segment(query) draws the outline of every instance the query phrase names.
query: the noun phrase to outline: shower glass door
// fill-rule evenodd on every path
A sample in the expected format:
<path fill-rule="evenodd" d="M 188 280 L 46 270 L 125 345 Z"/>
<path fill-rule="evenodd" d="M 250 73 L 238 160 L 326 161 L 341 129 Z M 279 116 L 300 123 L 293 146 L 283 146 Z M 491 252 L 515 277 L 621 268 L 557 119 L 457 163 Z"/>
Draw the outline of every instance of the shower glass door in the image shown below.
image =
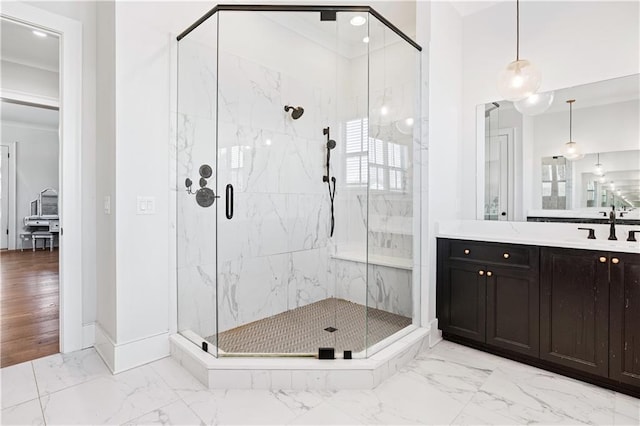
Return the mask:
<path fill-rule="evenodd" d="M 219 11 L 218 69 L 217 192 L 221 197 L 217 205 L 217 249 L 218 328 L 217 341 L 219 354 L 317 354 L 319 347 L 335 347 L 336 309 L 334 281 L 330 273 L 331 221 L 331 200 L 337 192 L 335 176 L 342 129 L 337 117 L 337 83 L 342 65 L 340 56 L 335 53 L 338 20 L 321 21 L 319 12 Z M 326 176 L 328 140 L 336 141 L 332 146 L 328 181 L 322 178 Z M 319 34 L 320 42 L 311 41 L 307 33 L 310 28 Z"/>

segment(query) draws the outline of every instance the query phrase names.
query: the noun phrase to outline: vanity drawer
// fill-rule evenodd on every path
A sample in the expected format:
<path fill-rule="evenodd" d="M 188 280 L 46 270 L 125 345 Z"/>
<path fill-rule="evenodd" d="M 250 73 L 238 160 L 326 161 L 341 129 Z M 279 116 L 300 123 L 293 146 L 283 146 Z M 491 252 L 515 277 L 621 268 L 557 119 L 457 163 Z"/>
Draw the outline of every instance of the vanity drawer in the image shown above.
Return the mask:
<path fill-rule="evenodd" d="M 530 266 L 535 260 L 536 247 L 509 244 L 491 243 L 487 243 L 475 241 L 459 240 L 450 240 L 449 258 L 485 262 L 496 264 L 526 266 Z"/>

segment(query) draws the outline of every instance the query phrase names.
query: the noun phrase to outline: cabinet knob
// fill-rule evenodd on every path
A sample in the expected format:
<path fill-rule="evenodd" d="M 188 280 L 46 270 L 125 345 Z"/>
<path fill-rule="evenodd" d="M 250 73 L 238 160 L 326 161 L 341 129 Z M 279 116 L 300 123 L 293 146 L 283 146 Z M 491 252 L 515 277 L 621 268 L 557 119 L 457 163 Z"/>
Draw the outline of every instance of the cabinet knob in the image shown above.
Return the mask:
<path fill-rule="evenodd" d="M 611 261 L 613 264 L 617 264 L 619 263 L 619 259 L 617 258 L 612 258 Z"/>
<path fill-rule="evenodd" d="M 605 263 L 607 260 L 607 258 L 603 256 L 599 258 L 599 260 L 601 263 Z"/>
<path fill-rule="evenodd" d="M 510 254 L 508 253 L 504 253 L 503 256 L 506 260 L 507 259 L 510 257 Z"/>
<path fill-rule="evenodd" d="M 470 251 L 469 249 L 465 249 L 464 252 L 465 255 L 467 255 L 471 252 Z"/>
<path fill-rule="evenodd" d="M 492 275 L 492 272 L 491 271 L 487 271 L 486 275 L 489 277 L 493 276 Z"/>
<path fill-rule="evenodd" d="M 482 276 L 483 274 L 484 276 L 485 271 L 481 270 L 477 273 L 480 273 L 478 274 Z"/>

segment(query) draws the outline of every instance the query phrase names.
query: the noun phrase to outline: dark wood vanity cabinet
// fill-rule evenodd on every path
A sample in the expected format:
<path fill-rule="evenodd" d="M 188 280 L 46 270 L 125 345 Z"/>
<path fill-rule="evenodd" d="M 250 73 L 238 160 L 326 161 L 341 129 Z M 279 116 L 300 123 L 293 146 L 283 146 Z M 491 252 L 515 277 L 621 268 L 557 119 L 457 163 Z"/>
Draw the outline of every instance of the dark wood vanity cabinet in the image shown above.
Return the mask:
<path fill-rule="evenodd" d="M 524 354 L 538 356 L 539 350 L 539 308 L 538 247 L 493 243 L 482 243 L 471 241 L 438 239 L 438 269 L 437 308 L 439 325 L 443 332 Z"/>
<path fill-rule="evenodd" d="M 437 309 L 438 323 L 444 338 L 468 345 L 640 397 L 640 255 L 591 250 L 515 245 L 439 238 L 437 242 L 438 269 L 437 274 Z"/>
<path fill-rule="evenodd" d="M 609 310 L 610 314 L 609 355 L 609 377 L 620 382 L 634 386 L 640 389 L 640 255 L 616 253 L 609 256 L 610 278 L 610 298 Z"/>
<path fill-rule="evenodd" d="M 609 310 L 609 264 L 607 255 L 583 250 L 558 248 L 543 248 L 541 252 L 541 291 L 540 312 L 541 358 L 558 364 L 601 376 L 608 376 Z"/>

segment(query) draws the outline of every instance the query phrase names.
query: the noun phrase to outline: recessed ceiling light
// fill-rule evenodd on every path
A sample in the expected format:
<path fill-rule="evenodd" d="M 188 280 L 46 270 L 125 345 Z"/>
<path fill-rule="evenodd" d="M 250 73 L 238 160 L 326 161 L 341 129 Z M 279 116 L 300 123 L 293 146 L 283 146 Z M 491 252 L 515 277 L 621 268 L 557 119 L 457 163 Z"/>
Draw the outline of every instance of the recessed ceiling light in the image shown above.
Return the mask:
<path fill-rule="evenodd" d="M 42 38 L 46 38 L 47 36 L 47 34 L 41 31 L 37 30 L 33 30 L 32 33 L 37 36 Z"/>
<path fill-rule="evenodd" d="M 365 37 L 361 40 L 365 43 L 369 43 L 370 40 L 368 36 Z"/>
<path fill-rule="evenodd" d="M 362 16 L 358 15 L 359 16 L 354 16 L 350 21 L 351 25 L 356 26 L 361 26 L 365 24 L 366 22 L 366 18 Z"/>

